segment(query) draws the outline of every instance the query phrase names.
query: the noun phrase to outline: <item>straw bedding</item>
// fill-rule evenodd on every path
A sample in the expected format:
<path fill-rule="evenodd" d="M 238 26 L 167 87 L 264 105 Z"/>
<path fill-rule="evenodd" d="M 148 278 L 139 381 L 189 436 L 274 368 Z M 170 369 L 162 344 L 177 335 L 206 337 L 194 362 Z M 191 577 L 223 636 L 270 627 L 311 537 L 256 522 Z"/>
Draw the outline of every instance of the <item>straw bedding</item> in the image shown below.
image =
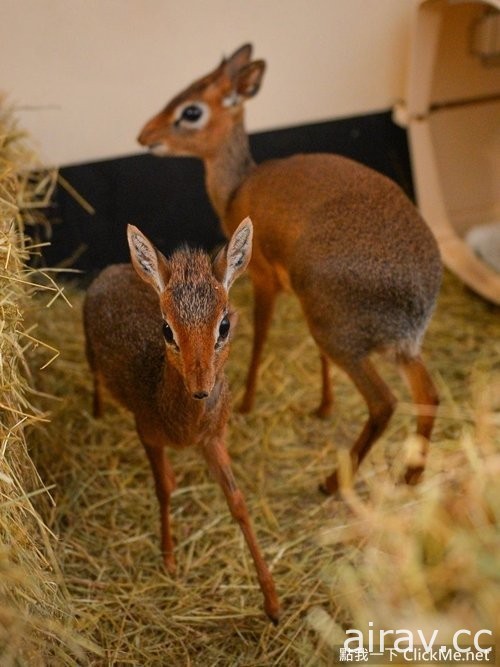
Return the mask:
<path fill-rule="evenodd" d="M 129 415 L 110 403 L 102 420 L 91 417 L 91 380 L 84 358 L 81 319 L 82 289 L 66 283 L 62 295 L 47 274 L 36 277 L 24 266 L 28 249 L 18 213 L 20 181 L 11 168 L 20 161 L 9 153 L 11 167 L 2 171 L 0 259 L 2 334 L 2 425 L 0 457 L 0 661 L 2 665 L 158 665 L 311 666 L 332 664 L 333 646 L 343 641 L 345 628 L 386 628 L 439 629 L 441 643 L 448 643 L 456 628 L 489 628 L 499 637 L 500 469 L 500 348 L 497 310 L 469 293 L 447 274 L 437 309 L 425 342 L 425 352 L 442 396 L 426 477 L 417 489 L 396 484 L 416 424 L 405 388 L 391 366 L 382 361 L 378 364 L 401 401 L 386 433 L 367 458 L 353 489 L 344 491 L 341 498 L 324 498 L 316 486 L 344 457 L 366 414 L 363 402 L 344 375 L 335 371 L 336 411 L 323 422 L 310 415 L 320 399 L 319 359 L 293 298 L 284 296 L 279 304 L 264 359 L 256 409 L 249 415 L 232 414 L 228 440 L 236 477 L 245 494 L 262 549 L 274 575 L 283 606 L 282 622 L 276 629 L 265 619 L 253 567 L 238 527 L 232 522 L 223 498 L 195 451 L 170 452 L 179 483 L 173 499 L 173 526 L 177 544 L 178 575 L 173 579 L 162 570 L 159 549 L 159 515 L 150 472 Z M 232 290 L 240 321 L 227 369 L 236 405 L 241 398 L 251 341 L 251 289 L 244 279 Z M 36 289 L 31 283 L 44 283 L 49 291 Z"/>
<path fill-rule="evenodd" d="M 414 430 L 414 419 L 405 388 L 388 364 L 379 365 L 402 400 L 384 438 L 374 448 L 353 491 L 345 492 L 343 499 L 322 497 L 316 487 L 353 439 L 365 416 L 364 404 L 346 378 L 335 372 L 337 408 L 332 418 L 322 422 L 311 415 L 319 398 L 319 361 L 294 300 L 285 296 L 279 305 L 263 364 L 257 407 L 251 416 L 233 414 L 228 438 L 236 476 L 245 494 L 263 551 L 272 568 L 283 605 L 282 623 L 276 630 L 264 617 L 253 567 L 237 526 L 232 522 L 222 496 L 194 451 L 170 452 L 180 485 L 172 501 L 179 573 L 174 580 L 162 571 L 158 542 L 159 518 L 150 471 L 128 414 L 110 403 L 101 421 L 91 417 L 91 381 L 84 361 L 81 317 L 82 292 L 77 287 L 66 287 L 73 308 L 58 300 L 39 321 L 40 337 L 60 350 L 62 356 L 35 377 L 40 390 L 56 397 L 42 404 L 52 415 L 51 422 L 33 436 L 30 450 L 45 482 L 54 486 L 55 506 L 48 521 L 59 537 L 57 556 L 71 597 L 76 629 L 103 649 L 102 657 L 88 655 L 89 664 L 152 665 L 330 665 L 333 645 L 342 642 L 345 627 L 367 628 L 369 620 L 379 627 L 438 627 L 443 634 L 462 627 L 500 629 L 500 585 L 498 574 L 500 496 L 496 480 L 500 467 L 500 441 L 498 430 L 500 352 L 497 310 L 468 293 L 449 274 L 424 347 L 444 399 L 436 426 L 426 479 L 418 489 L 394 484 L 404 462 L 403 445 Z M 233 301 L 241 316 L 227 369 L 236 405 L 241 397 L 251 340 L 251 290 L 247 280 L 234 287 Z M 41 366 L 48 354 L 41 350 L 35 365 Z"/>

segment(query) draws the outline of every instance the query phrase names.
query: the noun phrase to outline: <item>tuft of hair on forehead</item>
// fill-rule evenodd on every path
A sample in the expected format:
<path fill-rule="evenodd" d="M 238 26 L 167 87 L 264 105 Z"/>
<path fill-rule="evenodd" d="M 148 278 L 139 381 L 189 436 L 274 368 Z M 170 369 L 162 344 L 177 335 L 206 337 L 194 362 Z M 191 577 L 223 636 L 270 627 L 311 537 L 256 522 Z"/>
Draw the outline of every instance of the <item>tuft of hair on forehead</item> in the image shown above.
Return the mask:
<path fill-rule="evenodd" d="M 186 325 L 197 325 L 202 323 L 213 316 L 220 303 L 222 290 L 213 276 L 211 259 L 207 253 L 198 249 L 184 248 L 175 252 L 168 261 L 171 272 L 167 290 L 171 296 L 176 312 L 176 316 Z"/>
<path fill-rule="evenodd" d="M 170 283 L 191 282 L 195 283 L 200 282 L 205 282 L 209 276 L 213 276 L 212 267 L 212 262 L 208 253 L 199 248 L 192 248 L 186 245 L 184 245 L 175 250 L 168 258 L 168 262 L 171 274 L 170 279 Z"/>

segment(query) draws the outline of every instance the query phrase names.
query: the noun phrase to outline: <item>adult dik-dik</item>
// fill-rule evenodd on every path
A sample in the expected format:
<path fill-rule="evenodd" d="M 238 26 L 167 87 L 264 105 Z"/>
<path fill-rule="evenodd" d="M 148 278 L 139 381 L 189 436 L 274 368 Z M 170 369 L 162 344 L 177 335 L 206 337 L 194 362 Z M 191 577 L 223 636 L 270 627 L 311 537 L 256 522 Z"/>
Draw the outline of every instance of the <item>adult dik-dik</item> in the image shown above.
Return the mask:
<path fill-rule="evenodd" d="M 183 249 L 176 252 L 167 260 L 136 227 L 128 226 L 128 237 L 133 266 L 124 264 L 107 267 L 91 285 L 84 302 L 84 321 L 88 360 L 94 376 L 94 413 L 98 417 L 102 410 L 101 388 L 103 383 L 115 398 L 134 414 L 137 431 L 150 461 L 160 508 L 162 545 L 165 566 L 171 573 L 176 569 L 169 517 L 170 497 L 175 487 L 175 476 L 164 447 L 182 448 L 195 445 L 204 457 L 213 475 L 222 488 L 232 515 L 239 524 L 253 559 L 264 598 L 264 607 L 271 620 L 276 623 L 279 615 L 279 605 L 273 580 L 262 556 L 251 525 L 243 496 L 234 479 L 225 443 L 227 422 L 230 410 L 229 390 L 223 369 L 228 353 L 234 314 L 229 307 L 228 292 L 234 280 L 246 267 L 251 255 L 252 223 L 246 218 L 235 231 L 228 245 L 220 251 L 212 264 L 207 254 L 197 250 Z"/>
<path fill-rule="evenodd" d="M 439 397 L 420 355 L 421 342 L 434 306 L 441 279 L 442 266 L 435 239 L 410 200 L 392 180 L 352 160 L 334 154 L 304 154 L 254 164 L 244 123 L 244 102 L 258 92 L 265 69 L 265 61 L 251 59 L 251 45 L 244 45 L 208 74 L 192 83 L 144 126 L 137 140 L 157 155 L 193 155 L 204 160 L 207 193 L 227 235 L 231 233 L 243 216 L 250 215 L 254 224 L 254 249 L 250 270 L 254 291 L 254 343 L 242 409 L 247 411 L 253 406 L 258 368 L 276 297 L 281 290 L 290 289 L 298 296 L 311 333 L 321 353 L 323 388 L 318 414 L 328 415 L 332 401 L 328 364 L 331 359 L 349 375 L 368 405 L 369 418 L 350 451 L 354 470 L 384 430 L 394 410 L 395 398 L 369 358 L 374 351 L 390 352 L 407 378 L 417 412 L 417 432 L 421 437 L 421 452 L 406 468 L 405 481 L 416 484 L 422 474 Z M 339 485 L 335 471 L 321 486 L 326 493 L 333 493 Z"/>

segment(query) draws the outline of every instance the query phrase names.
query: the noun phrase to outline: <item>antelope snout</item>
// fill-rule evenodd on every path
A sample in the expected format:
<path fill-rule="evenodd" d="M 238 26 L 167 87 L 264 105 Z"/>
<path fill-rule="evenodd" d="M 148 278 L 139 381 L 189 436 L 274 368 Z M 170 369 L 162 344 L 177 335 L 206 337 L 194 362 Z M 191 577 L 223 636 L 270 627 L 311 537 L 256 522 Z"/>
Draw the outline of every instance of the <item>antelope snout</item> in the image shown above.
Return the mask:
<path fill-rule="evenodd" d="M 194 399 L 199 400 L 203 400 L 209 397 L 214 387 L 216 378 L 216 367 L 214 363 L 214 357 L 212 349 L 197 350 L 185 345 L 183 351 L 183 365 L 182 372 L 185 386 L 190 396 Z"/>
<path fill-rule="evenodd" d="M 212 373 L 208 373 L 198 369 L 186 377 L 185 381 L 188 391 L 195 400 L 203 400 L 208 398 L 213 389 L 215 383 L 215 379 Z"/>
<path fill-rule="evenodd" d="M 145 129 L 143 129 L 137 137 L 137 142 L 141 145 L 145 147 L 148 147 L 149 143 L 148 142 L 148 138 L 147 133 Z"/>
<path fill-rule="evenodd" d="M 209 383 L 203 383 L 188 385 L 188 390 L 193 398 L 197 400 L 203 400 L 209 397 L 212 391 L 214 384 L 213 382 Z"/>
<path fill-rule="evenodd" d="M 137 140 L 139 144 L 149 149 L 154 154 L 162 156 L 168 154 L 169 150 L 168 144 L 161 135 L 161 126 L 158 122 L 157 118 L 154 118 L 146 124 L 138 135 Z"/>
<path fill-rule="evenodd" d="M 148 147 L 154 142 L 154 129 L 153 125 L 150 120 L 142 129 L 139 134 L 137 138 L 138 143 L 143 146 Z"/>
<path fill-rule="evenodd" d="M 209 393 L 205 391 L 198 391 L 193 394 L 193 398 L 200 400 L 204 399 L 208 397 Z"/>

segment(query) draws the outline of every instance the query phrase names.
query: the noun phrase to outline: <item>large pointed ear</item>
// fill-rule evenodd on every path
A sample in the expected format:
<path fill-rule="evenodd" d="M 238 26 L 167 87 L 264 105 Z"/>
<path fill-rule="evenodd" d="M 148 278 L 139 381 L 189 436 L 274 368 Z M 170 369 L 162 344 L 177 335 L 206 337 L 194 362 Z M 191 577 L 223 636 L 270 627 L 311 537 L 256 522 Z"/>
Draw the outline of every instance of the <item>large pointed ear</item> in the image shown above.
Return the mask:
<path fill-rule="evenodd" d="M 266 64 L 264 60 L 256 60 L 243 67 L 232 79 L 235 94 L 240 98 L 248 99 L 256 95 L 260 88 L 266 67 Z"/>
<path fill-rule="evenodd" d="M 251 257 L 253 232 L 253 226 L 250 218 L 246 217 L 240 224 L 234 233 L 228 244 L 221 249 L 213 261 L 213 269 L 215 277 L 221 282 L 228 291 L 235 280 L 247 267 Z"/>
<path fill-rule="evenodd" d="M 132 263 L 136 271 L 140 278 L 151 285 L 159 293 L 163 292 L 168 281 L 170 272 L 169 272 L 167 260 L 142 233 L 137 227 L 129 224 L 127 227 L 127 235 L 130 251 Z"/>
<path fill-rule="evenodd" d="M 224 61 L 224 69 L 227 76 L 231 79 L 246 65 L 250 62 L 253 48 L 249 42 L 240 47 L 230 56 Z"/>

